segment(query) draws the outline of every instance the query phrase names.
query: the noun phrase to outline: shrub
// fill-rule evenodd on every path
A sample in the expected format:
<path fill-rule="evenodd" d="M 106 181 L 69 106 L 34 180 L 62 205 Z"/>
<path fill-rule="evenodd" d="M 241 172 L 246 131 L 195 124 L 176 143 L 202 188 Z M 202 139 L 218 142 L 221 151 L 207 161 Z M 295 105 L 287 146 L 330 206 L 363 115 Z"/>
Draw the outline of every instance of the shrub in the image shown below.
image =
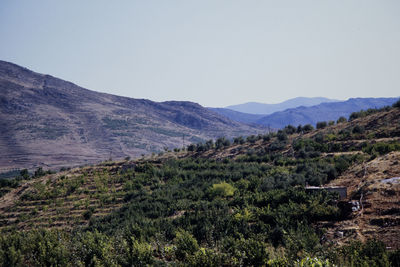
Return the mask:
<path fill-rule="evenodd" d="M 244 144 L 245 141 L 243 137 L 241 136 L 234 138 L 234 144 Z"/>
<path fill-rule="evenodd" d="M 220 149 L 224 147 L 230 146 L 230 144 L 231 144 L 229 140 L 224 137 L 220 137 L 222 138 L 218 138 L 215 143 L 215 147 L 216 149 Z"/>
<path fill-rule="evenodd" d="M 348 122 L 346 121 L 348 120 L 344 117 L 343 116 L 339 117 L 339 119 L 337 120 L 337 124 L 342 123 Z"/>
<path fill-rule="evenodd" d="M 347 245 L 340 247 L 336 253 L 336 262 L 340 266 L 390 266 L 389 259 L 384 243 L 380 241 L 374 240 L 368 240 L 365 244 L 358 241 L 353 242 Z"/>
<path fill-rule="evenodd" d="M 400 99 L 396 101 L 392 106 L 396 108 L 400 108 Z"/>
<path fill-rule="evenodd" d="M 306 124 L 305 126 L 304 124 L 303 130 L 305 133 L 309 132 L 315 129 L 314 128 L 311 124 Z"/>
<path fill-rule="evenodd" d="M 189 266 L 193 266 L 206 267 L 211 266 L 209 267 L 216 266 L 222 266 L 223 264 L 223 258 L 221 254 L 219 253 L 214 252 L 213 250 L 204 248 L 200 248 L 194 255 L 188 257 L 187 261 Z"/>
<path fill-rule="evenodd" d="M 213 184 L 211 189 L 211 193 L 215 198 L 215 196 L 224 197 L 230 197 L 234 195 L 235 189 L 233 186 L 225 182 L 220 182 L 222 183 L 214 184 Z"/>
<path fill-rule="evenodd" d="M 352 133 L 357 134 L 361 134 L 365 132 L 365 128 L 362 126 L 357 125 L 353 128 Z"/>
<path fill-rule="evenodd" d="M 129 265 L 132 266 L 143 266 L 148 265 L 153 263 L 153 256 L 152 249 L 150 244 L 140 242 L 133 237 L 131 237 L 131 239 L 128 257 Z"/>
<path fill-rule="evenodd" d="M 271 138 L 270 134 L 267 134 L 263 135 L 262 139 L 263 137 L 263 141 L 270 141 L 271 139 Z"/>
<path fill-rule="evenodd" d="M 263 266 L 267 263 L 268 259 L 268 255 L 265 244 L 262 242 L 253 239 L 250 239 L 246 240 L 240 240 L 239 246 L 240 250 L 243 254 L 243 262 L 244 266 Z"/>
<path fill-rule="evenodd" d="M 251 143 L 255 143 L 257 141 L 257 137 L 254 135 L 250 135 L 252 136 L 248 136 L 246 139 L 247 142 Z"/>
<path fill-rule="evenodd" d="M 191 151 L 195 151 L 196 147 L 194 144 L 190 144 L 189 146 L 188 144 L 187 150 L 193 152 Z"/>
<path fill-rule="evenodd" d="M 323 121 L 321 122 L 317 122 L 316 126 L 318 130 L 319 129 L 322 129 L 326 127 L 327 126 L 327 122 Z"/>
<path fill-rule="evenodd" d="M 394 251 L 390 253 L 389 254 L 389 260 L 391 264 L 391 266 L 396 267 L 400 267 L 400 250 L 395 250 L 397 251 Z"/>
<path fill-rule="evenodd" d="M 290 135 L 295 133 L 296 132 L 296 128 L 295 127 L 291 125 L 287 125 L 283 130 L 286 134 Z"/>
<path fill-rule="evenodd" d="M 296 132 L 298 133 L 302 133 L 303 129 L 301 124 L 299 125 L 298 126 Z"/>
<path fill-rule="evenodd" d="M 176 234 L 175 242 L 176 244 L 176 250 L 175 254 L 178 259 L 182 260 L 186 258 L 190 255 L 193 255 L 197 250 L 198 252 L 199 248 L 197 240 L 188 232 L 184 230 L 179 230 Z"/>
<path fill-rule="evenodd" d="M 279 130 L 277 134 L 277 137 L 279 141 L 284 141 L 288 140 L 288 136 L 287 136 L 286 132 L 285 132 L 281 130 Z"/>

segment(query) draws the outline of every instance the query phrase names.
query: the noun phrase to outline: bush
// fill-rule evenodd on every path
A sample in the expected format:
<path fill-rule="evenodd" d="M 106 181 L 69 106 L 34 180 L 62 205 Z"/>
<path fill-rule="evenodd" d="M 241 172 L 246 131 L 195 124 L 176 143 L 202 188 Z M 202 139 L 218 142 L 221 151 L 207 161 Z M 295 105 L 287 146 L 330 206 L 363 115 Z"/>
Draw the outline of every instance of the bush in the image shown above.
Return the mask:
<path fill-rule="evenodd" d="M 281 130 L 279 130 L 277 134 L 277 137 L 279 141 L 286 141 L 288 140 L 288 136 L 287 136 L 286 132 L 285 132 Z"/>
<path fill-rule="evenodd" d="M 131 242 L 129 249 L 128 258 L 129 266 L 143 266 L 148 265 L 153 263 L 153 254 L 152 249 L 150 244 L 140 242 L 133 237 L 131 237 Z"/>
<path fill-rule="evenodd" d="M 372 239 L 373 240 L 369 240 L 364 244 L 358 241 L 353 242 L 348 245 L 345 245 L 339 248 L 335 255 L 336 259 L 336 263 L 340 266 L 390 266 L 388 253 L 383 242 Z"/>
<path fill-rule="evenodd" d="M 189 146 L 188 144 L 187 150 L 192 152 L 195 151 L 196 147 L 194 144 L 190 144 Z"/>
<path fill-rule="evenodd" d="M 295 133 L 296 132 L 296 128 L 295 127 L 291 125 L 287 125 L 283 130 L 286 134 L 290 135 Z"/>
<path fill-rule="evenodd" d="M 400 108 L 400 99 L 396 101 L 392 106 L 396 108 Z"/>
<path fill-rule="evenodd" d="M 240 240 L 239 248 L 242 253 L 243 257 L 242 259 L 243 261 L 243 265 L 246 266 L 264 266 L 267 262 L 269 257 L 266 248 L 265 244 L 263 242 L 252 239 L 247 239 L 249 240 Z"/>
<path fill-rule="evenodd" d="M 327 126 L 327 122 L 323 121 L 321 122 L 317 122 L 316 126 L 318 130 L 319 129 L 322 129 L 326 127 Z"/>
<path fill-rule="evenodd" d="M 251 143 L 255 143 L 257 141 L 257 137 L 254 135 L 250 135 L 252 136 L 248 136 L 246 139 L 247 142 Z"/>
<path fill-rule="evenodd" d="M 217 197 L 215 196 L 222 197 L 230 197 L 234 195 L 235 189 L 233 186 L 225 182 L 220 182 L 222 183 L 214 184 L 212 185 L 211 192 L 212 196 Z"/>
<path fill-rule="evenodd" d="M 175 252 L 177 259 L 182 260 L 186 258 L 190 255 L 192 255 L 199 250 L 199 248 L 197 240 L 188 232 L 184 230 L 179 230 L 176 234 L 175 242 L 176 244 L 176 252 Z"/>
<path fill-rule="evenodd" d="M 343 116 L 339 117 L 339 119 L 337 120 L 337 124 L 342 123 L 348 122 L 346 121 L 348 120 L 344 117 Z"/>
<path fill-rule="evenodd" d="M 234 138 L 234 144 L 244 144 L 245 141 L 243 137 L 241 136 Z"/>
<path fill-rule="evenodd" d="M 221 148 L 230 146 L 230 144 L 231 144 L 229 140 L 224 137 L 220 137 L 222 138 L 218 138 L 215 143 L 215 148 L 217 149 L 221 149 Z"/>
<path fill-rule="evenodd" d="M 353 128 L 352 133 L 357 134 L 361 134 L 365 132 L 365 128 L 362 126 L 357 125 Z"/>
<path fill-rule="evenodd" d="M 308 133 L 306 132 L 310 132 L 315 129 L 314 128 L 311 124 L 306 124 L 305 126 L 304 124 L 303 131 L 303 132 Z"/>
<path fill-rule="evenodd" d="M 210 249 L 202 248 L 201 248 L 193 255 L 188 257 L 187 261 L 189 266 L 208 267 L 218 266 L 222 266 L 223 264 L 223 258 L 221 254 L 217 253 Z"/>
<path fill-rule="evenodd" d="M 389 260 L 391 264 L 391 266 L 396 267 L 400 267 L 400 250 L 395 250 L 397 251 L 394 251 L 390 253 L 389 254 Z"/>
<path fill-rule="evenodd" d="M 303 129 L 301 124 L 299 125 L 298 126 L 296 132 L 298 133 L 302 133 Z"/>

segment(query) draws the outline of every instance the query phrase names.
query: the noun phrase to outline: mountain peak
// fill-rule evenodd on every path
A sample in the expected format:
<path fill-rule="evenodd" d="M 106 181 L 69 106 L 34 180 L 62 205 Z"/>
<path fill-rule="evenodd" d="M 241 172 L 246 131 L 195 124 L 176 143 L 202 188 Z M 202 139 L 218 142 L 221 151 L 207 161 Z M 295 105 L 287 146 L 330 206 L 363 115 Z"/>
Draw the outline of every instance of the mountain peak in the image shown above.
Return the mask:
<path fill-rule="evenodd" d="M 50 166 L 54 168 L 62 166 L 72 166 L 101 161 L 110 157 L 117 158 L 128 156 L 138 157 L 142 154 L 163 151 L 167 148 L 181 147 L 183 145 L 225 136 L 229 138 L 240 135 L 248 135 L 260 133 L 263 127 L 256 127 L 233 121 L 207 109 L 196 103 L 185 101 L 176 101 L 156 102 L 144 99 L 136 99 L 89 91 L 70 82 L 47 75 L 37 73 L 9 62 L 0 61 L 0 115 L 2 119 L 0 123 L 0 171 L 16 168 L 33 168 L 39 166 Z"/>

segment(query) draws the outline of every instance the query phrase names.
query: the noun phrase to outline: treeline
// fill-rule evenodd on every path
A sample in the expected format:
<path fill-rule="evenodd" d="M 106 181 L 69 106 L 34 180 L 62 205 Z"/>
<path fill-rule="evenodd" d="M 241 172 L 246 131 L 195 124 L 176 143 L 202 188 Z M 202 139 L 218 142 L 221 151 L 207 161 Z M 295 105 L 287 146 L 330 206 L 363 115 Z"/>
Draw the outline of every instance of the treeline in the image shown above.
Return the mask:
<path fill-rule="evenodd" d="M 21 181 L 26 180 L 37 178 L 54 172 L 50 171 L 51 170 L 44 171 L 42 167 L 38 167 L 33 174 L 30 174 L 27 169 L 24 169 L 17 172 L 18 174 L 13 178 L 0 178 L 0 197 L 1 197 L 12 190 L 14 188 L 18 187 L 21 183 Z"/>
<path fill-rule="evenodd" d="M 232 240 L 225 246 L 229 246 L 229 252 L 225 253 L 202 247 L 189 232 L 182 230 L 178 231 L 174 239 L 174 245 L 163 246 L 158 242 L 147 242 L 139 240 L 132 236 L 117 235 L 111 236 L 95 231 L 79 231 L 71 233 L 60 230 L 46 230 L 42 229 L 22 232 L 15 232 L 0 236 L 0 266 L 150 266 L 164 266 L 168 265 L 189 266 L 325 266 L 399 266 L 400 258 L 400 251 L 387 252 L 384 244 L 376 240 L 369 240 L 365 243 L 353 242 L 338 248 L 324 249 L 318 257 L 303 255 L 295 261 L 279 253 L 271 247 L 266 247 L 264 243 L 253 240 L 240 239 L 236 241 Z M 305 244 L 292 239 L 297 237 L 293 235 L 289 244 L 291 249 L 301 246 L 309 246 L 313 243 Z M 304 231 L 303 236 L 309 233 Z"/>

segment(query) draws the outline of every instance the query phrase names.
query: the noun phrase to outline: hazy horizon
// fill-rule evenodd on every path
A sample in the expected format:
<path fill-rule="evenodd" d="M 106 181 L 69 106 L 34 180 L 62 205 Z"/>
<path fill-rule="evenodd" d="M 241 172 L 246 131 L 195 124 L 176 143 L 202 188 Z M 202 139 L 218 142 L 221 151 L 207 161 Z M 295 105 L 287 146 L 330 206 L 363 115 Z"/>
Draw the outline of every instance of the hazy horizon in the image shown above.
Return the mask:
<path fill-rule="evenodd" d="M 91 90 L 136 98 L 144 98 L 156 101 L 183 100 L 195 102 L 208 107 L 222 107 L 250 102 L 275 104 L 296 97 L 326 97 L 332 99 L 344 100 L 354 97 L 397 97 L 400 86 L 400 50 L 400 3 L 396 1 L 348 1 L 344 2 L 330 1 L 266 1 L 260 2 L 216 1 L 187 2 L 175 1 L 122 1 L 117 5 L 107 1 L 79 1 L 57 2 L 47 0 L 39 1 L 14 1 L 6 0 L 0 3 L 0 33 L 3 39 L 0 45 L 0 58 L 28 68 L 36 72 L 48 74 L 64 79 Z"/>

